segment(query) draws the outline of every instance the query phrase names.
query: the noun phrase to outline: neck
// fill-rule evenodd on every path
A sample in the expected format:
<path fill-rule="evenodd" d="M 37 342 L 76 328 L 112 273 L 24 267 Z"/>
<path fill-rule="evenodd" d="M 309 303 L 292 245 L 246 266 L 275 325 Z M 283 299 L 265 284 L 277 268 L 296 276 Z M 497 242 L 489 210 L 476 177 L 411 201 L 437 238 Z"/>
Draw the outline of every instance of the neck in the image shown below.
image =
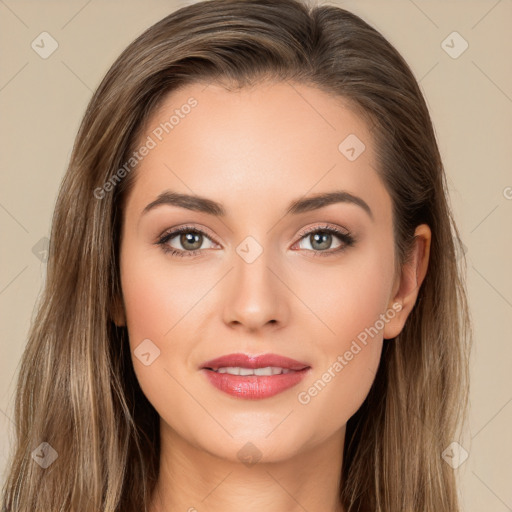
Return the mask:
<path fill-rule="evenodd" d="M 270 512 L 299 512 L 321 510 L 328 512 L 343 512 L 339 497 L 345 428 L 320 444 L 305 449 L 286 460 L 271 462 L 244 463 L 237 459 L 231 460 L 220 458 L 196 447 L 180 436 L 161 420 L 161 447 L 159 475 L 149 512 L 171 512 L 178 511 L 199 512 L 203 510 L 210 512 L 254 512 L 262 510 Z"/>

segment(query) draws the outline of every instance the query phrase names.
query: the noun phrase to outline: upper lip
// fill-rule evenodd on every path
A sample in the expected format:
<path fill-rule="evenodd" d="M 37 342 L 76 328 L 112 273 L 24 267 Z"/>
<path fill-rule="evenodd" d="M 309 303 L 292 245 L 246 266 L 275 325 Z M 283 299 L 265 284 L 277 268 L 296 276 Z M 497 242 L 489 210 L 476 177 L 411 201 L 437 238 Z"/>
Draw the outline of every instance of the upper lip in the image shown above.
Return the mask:
<path fill-rule="evenodd" d="M 209 368 L 215 370 L 219 368 L 232 367 L 239 367 L 252 369 L 270 367 L 276 367 L 298 371 L 310 367 L 305 363 L 283 356 L 276 354 L 250 355 L 240 353 L 236 353 L 226 355 L 204 362 L 200 368 Z"/>

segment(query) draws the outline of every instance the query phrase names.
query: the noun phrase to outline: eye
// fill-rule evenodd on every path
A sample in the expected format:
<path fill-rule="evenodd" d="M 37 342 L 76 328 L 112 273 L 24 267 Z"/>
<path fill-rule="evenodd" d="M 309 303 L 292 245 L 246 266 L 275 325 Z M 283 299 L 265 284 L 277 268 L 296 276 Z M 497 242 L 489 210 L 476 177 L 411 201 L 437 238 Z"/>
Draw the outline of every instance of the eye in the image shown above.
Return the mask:
<path fill-rule="evenodd" d="M 301 233 L 300 239 L 295 245 L 300 244 L 303 240 L 309 243 L 310 248 L 306 247 L 305 249 L 313 253 L 313 256 L 328 256 L 342 251 L 355 244 L 355 239 L 347 230 L 346 232 L 334 226 L 325 225 L 315 227 Z M 205 239 L 211 242 L 211 238 L 202 230 L 198 228 L 190 226 L 181 226 L 163 234 L 156 243 L 161 246 L 163 251 L 173 256 L 184 257 L 188 257 L 198 255 L 205 247 L 201 248 Z M 331 246 L 335 238 L 342 242 L 333 249 Z M 171 243 L 177 244 L 182 247 L 177 247 Z"/>
<path fill-rule="evenodd" d="M 204 240 L 211 240 L 202 230 L 189 226 L 182 226 L 169 232 L 164 233 L 157 242 L 165 253 L 169 253 L 175 256 L 186 257 L 195 255 L 201 251 Z M 172 243 L 177 244 L 184 249 L 178 248 L 170 244 L 173 239 L 177 239 Z"/>
<path fill-rule="evenodd" d="M 308 242 L 310 247 L 306 247 L 307 250 L 313 251 L 313 256 L 328 256 L 342 251 L 355 244 L 355 238 L 347 231 L 343 231 L 335 226 L 324 225 L 326 226 L 318 226 L 301 233 L 301 238 L 298 243 L 304 240 L 304 241 Z M 333 249 L 332 246 L 333 240 L 337 238 L 341 243 Z"/>

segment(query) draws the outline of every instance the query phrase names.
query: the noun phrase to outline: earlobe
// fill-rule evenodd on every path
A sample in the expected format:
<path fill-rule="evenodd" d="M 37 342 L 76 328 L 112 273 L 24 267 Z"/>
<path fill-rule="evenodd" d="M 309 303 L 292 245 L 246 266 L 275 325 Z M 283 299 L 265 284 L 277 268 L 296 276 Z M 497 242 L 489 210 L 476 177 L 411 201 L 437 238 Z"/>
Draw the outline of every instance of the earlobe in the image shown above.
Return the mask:
<path fill-rule="evenodd" d="M 391 339 L 397 336 L 402 330 L 406 320 L 415 305 L 421 285 L 426 275 L 429 261 L 431 238 L 431 231 L 428 225 L 422 224 L 417 227 L 414 236 L 415 240 L 409 260 L 403 265 L 401 274 L 397 279 L 394 285 L 394 294 L 390 301 L 389 307 L 399 311 L 385 326 L 383 334 L 384 339 Z M 400 304 L 400 309 L 396 304 Z"/>

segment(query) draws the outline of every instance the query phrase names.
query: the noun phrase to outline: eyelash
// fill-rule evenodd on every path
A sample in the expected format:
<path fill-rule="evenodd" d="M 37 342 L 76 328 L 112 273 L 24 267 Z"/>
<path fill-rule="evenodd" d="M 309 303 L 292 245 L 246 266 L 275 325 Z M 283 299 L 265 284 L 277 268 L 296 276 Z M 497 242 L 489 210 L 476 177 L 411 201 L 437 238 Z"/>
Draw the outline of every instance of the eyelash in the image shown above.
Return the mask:
<path fill-rule="evenodd" d="M 350 233 L 342 231 L 335 227 L 326 225 L 313 228 L 301 233 L 299 241 L 311 234 L 319 232 L 332 234 L 339 238 L 344 244 L 333 250 L 316 251 L 307 249 L 309 252 L 313 252 L 313 257 L 317 256 L 324 257 L 340 253 L 355 244 L 356 240 Z M 209 235 L 200 229 L 192 226 L 182 226 L 171 231 L 165 233 L 161 235 L 156 244 L 161 246 L 164 253 L 179 257 L 191 257 L 196 255 L 202 251 L 202 249 L 198 249 L 191 251 L 178 250 L 167 245 L 167 242 L 180 233 L 196 233 L 201 234 L 211 239 Z"/>

